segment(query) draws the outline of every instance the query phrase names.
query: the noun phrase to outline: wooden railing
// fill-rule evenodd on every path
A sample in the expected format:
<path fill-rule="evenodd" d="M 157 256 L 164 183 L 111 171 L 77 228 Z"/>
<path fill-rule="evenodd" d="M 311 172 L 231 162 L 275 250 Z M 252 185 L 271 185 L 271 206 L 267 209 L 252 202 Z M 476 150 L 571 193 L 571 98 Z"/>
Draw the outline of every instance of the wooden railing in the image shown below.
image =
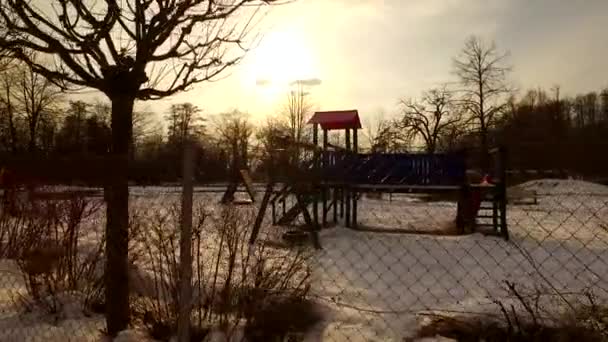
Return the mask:
<path fill-rule="evenodd" d="M 421 153 L 411 154 L 340 154 L 332 153 L 329 158 L 330 162 L 322 170 L 323 181 L 343 182 L 363 184 L 393 184 L 416 185 L 456 185 L 463 184 L 466 180 L 466 166 L 464 154 L 459 153 L 441 154 L 425 154 Z"/>

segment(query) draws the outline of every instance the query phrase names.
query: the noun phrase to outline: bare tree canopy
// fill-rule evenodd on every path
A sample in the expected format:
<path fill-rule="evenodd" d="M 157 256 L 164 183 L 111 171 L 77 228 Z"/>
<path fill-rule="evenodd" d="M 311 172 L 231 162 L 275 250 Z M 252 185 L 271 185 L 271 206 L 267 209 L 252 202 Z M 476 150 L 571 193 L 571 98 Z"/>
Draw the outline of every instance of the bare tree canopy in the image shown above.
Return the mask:
<path fill-rule="evenodd" d="M 506 97 L 510 91 L 507 81 L 507 77 L 512 68 L 507 63 L 508 54 L 499 51 L 494 42 L 489 43 L 476 36 L 472 36 L 466 42 L 459 56 L 454 59 L 453 63 L 455 73 L 459 79 L 463 96 L 461 101 L 470 117 L 470 122 L 474 124 L 480 136 L 483 159 L 487 159 L 488 141 L 488 129 L 494 125 L 507 104 Z M 487 164 L 487 160 L 482 163 Z"/>
<path fill-rule="evenodd" d="M 181 103 L 179 104 L 173 104 L 170 108 L 169 112 L 166 117 L 168 122 L 168 138 L 169 142 L 180 146 L 188 139 L 196 141 L 201 139 L 205 129 L 203 117 L 201 115 L 202 110 L 190 103 Z"/>
<path fill-rule="evenodd" d="M 230 169 L 233 177 L 237 177 L 239 170 L 245 168 L 249 168 L 249 152 L 251 139 L 254 133 L 254 127 L 250 120 L 248 113 L 244 113 L 234 109 L 233 111 L 221 114 L 216 118 L 215 127 L 218 146 L 221 146 L 231 157 L 231 165 Z"/>
<path fill-rule="evenodd" d="M 283 112 L 289 126 L 292 138 L 297 142 L 301 142 L 305 140 L 305 134 L 306 122 L 312 114 L 313 110 L 313 106 L 309 98 L 310 94 L 305 89 L 305 85 L 297 81 L 293 86 L 294 87 L 288 94 Z"/>
<path fill-rule="evenodd" d="M 0 22 L 7 34 L 0 35 L 0 45 L 13 56 L 24 61 L 36 71 L 63 86 L 73 85 L 96 88 L 106 94 L 126 90 L 135 93 L 138 99 L 158 99 L 187 89 L 194 84 L 209 80 L 239 61 L 241 54 L 230 54 L 230 45 L 244 49 L 245 39 L 252 27 L 257 5 L 273 2 L 277 0 L 239 0 L 217 1 L 189 0 L 185 1 L 171 0 L 112 0 L 96 1 L 76 0 L 43 2 L 39 1 L 3 0 L 0 4 Z M 27 51 L 34 51 L 55 62 L 51 68 L 30 57 Z M 135 77 L 134 82 L 120 83 L 126 73 Z"/>
<path fill-rule="evenodd" d="M 313 105 L 310 99 L 310 94 L 306 89 L 309 83 L 307 80 L 299 80 L 293 82 L 284 102 L 283 108 L 280 114 L 284 122 L 288 128 L 289 136 L 293 141 L 298 143 L 310 141 L 312 132 L 307 128 L 307 121 L 312 115 L 314 111 Z M 290 156 L 293 162 L 299 161 L 302 157 L 303 151 L 296 143 L 291 149 Z"/>
<path fill-rule="evenodd" d="M 45 78 L 35 73 L 24 64 L 13 61 L 11 67 L 0 74 L 2 94 L 0 96 L 0 103 L 6 116 L 10 139 L 11 152 L 15 153 L 17 149 L 17 130 L 16 126 L 18 121 L 22 121 L 27 127 L 28 136 L 27 140 L 28 152 L 35 152 L 39 138 L 38 132 L 41 123 L 51 117 L 59 111 L 58 104 L 61 100 L 60 89 L 54 85 Z M 35 59 L 35 56 L 30 57 Z"/>
<path fill-rule="evenodd" d="M 371 153 L 385 153 L 404 152 L 408 149 L 412 139 L 412 134 L 409 132 L 398 127 L 399 120 L 385 118 L 384 112 L 380 110 L 372 117 L 367 120 L 365 125 L 366 129 L 364 134 L 368 141 L 369 146 Z"/>
<path fill-rule="evenodd" d="M 456 104 L 453 93 L 445 86 L 438 88 L 434 88 L 424 93 L 421 99 L 418 101 L 412 99 L 400 101 L 402 109 L 403 116 L 398 122 L 398 126 L 416 137 L 421 138 L 427 152 L 434 153 L 438 147 L 439 143 L 444 136 L 452 132 L 453 128 L 461 123 L 461 113 Z"/>

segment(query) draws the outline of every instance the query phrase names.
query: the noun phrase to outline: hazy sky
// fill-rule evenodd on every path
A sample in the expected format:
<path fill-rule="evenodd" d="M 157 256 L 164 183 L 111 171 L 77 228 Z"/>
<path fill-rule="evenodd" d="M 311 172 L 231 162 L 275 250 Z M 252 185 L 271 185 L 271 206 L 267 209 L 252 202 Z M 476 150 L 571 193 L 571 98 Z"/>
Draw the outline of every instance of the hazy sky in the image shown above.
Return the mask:
<path fill-rule="evenodd" d="M 459 51 L 468 36 L 474 34 L 496 41 L 499 48 L 511 52 L 510 61 L 513 66 L 512 81 L 521 89 L 540 86 L 548 88 L 556 84 L 561 85 L 563 92 L 569 94 L 599 89 L 608 85 L 608 0 L 298 0 L 294 4 L 274 8 L 259 28 L 264 32 L 263 40 L 241 65 L 231 71 L 229 77 L 218 82 L 199 85 L 191 91 L 154 105 L 154 109 L 162 109 L 170 102 L 191 101 L 211 114 L 237 107 L 258 116 L 276 112 L 287 88 L 275 85 L 293 78 L 319 78 L 322 84 L 310 88 L 311 97 L 320 110 L 357 108 L 366 117 L 382 108 L 393 113 L 399 97 L 417 96 L 424 88 L 455 79 L 451 73 L 451 60 Z M 256 80 L 274 80 L 275 87 L 256 86 Z"/>

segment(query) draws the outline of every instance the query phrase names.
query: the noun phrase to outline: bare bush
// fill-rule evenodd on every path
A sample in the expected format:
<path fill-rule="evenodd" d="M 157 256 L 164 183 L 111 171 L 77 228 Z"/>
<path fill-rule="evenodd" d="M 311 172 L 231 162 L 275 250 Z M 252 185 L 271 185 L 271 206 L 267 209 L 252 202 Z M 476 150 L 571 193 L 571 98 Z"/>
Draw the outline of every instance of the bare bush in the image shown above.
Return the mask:
<path fill-rule="evenodd" d="M 569 341 L 575 340 L 582 341 L 608 341 L 608 308 L 597 305 L 592 294 L 585 294 L 586 300 L 574 304 L 562 294 L 546 293 L 537 288 L 532 293 L 523 293 L 513 282 L 505 282 L 509 296 L 503 300 L 494 300 L 499 310 L 499 314 L 453 316 L 440 314 L 430 314 L 431 322 L 423 326 L 417 333 L 418 338 L 442 336 L 460 341 Z M 542 302 L 546 302 L 543 297 L 555 298 L 567 309 L 563 312 L 558 312 L 557 307 L 545 308 Z"/>
<path fill-rule="evenodd" d="M 27 294 L 18 300 L 29 310 L 41 309 L 48 314 L 60 314 L 63 305 L 61 298 L 64 293 L 73 293 L 83 297 L 85 304 L 98 290 L 101 277 L 98 271 L 103 257 L 103 241 L 93 241 L 87 251 L 82 247 L 86 232 L 83 226 L 84 222 L 98 211 L 101 204 L 78 195 L 72 195 L 58 199 L 34 200 L 33 198 L 23 203 L 19 215 L 15 217 L 4 216 L 0 218 L 0 234 L 5 238 L 2 253 L 4 257 L 15 258 L 25 279 Z"/>
<path fill-rule="evenodd" d="M 230 335 L 242 328 L 252 340 L 274 340 L 279 336 L 283 337 L 294 331 L 304 331 L 320 318 L 307 312 L 313 312 L 312 304 L 305 299 L 309 289 L 310 277 L 308 252 L 304 249 L 292 250 L 277 250 L 263 244 L 248 245 L 249 230 L 253 222 L 252 214 L 227 205 L 217 213 L 213 214 L 200 207 L 196 210 L 193 231 L 193 293 L 192 330 L 196 335 L 203 336 L 211 329 L 219 329 Z M 147 232 L 143 240 L 147 254 L 139 262 L 152 278 L 146 289 L 140 289 L 139 298 L 136 302 L 136 310 L 154 338 L 166 341 L 175 333 L 179 303 L 178 269 L 179 247 L 178 210 L 174 209 L 148 216 Z M 306 317 L 304 325 L 292 320 L 301 320 Z"/>

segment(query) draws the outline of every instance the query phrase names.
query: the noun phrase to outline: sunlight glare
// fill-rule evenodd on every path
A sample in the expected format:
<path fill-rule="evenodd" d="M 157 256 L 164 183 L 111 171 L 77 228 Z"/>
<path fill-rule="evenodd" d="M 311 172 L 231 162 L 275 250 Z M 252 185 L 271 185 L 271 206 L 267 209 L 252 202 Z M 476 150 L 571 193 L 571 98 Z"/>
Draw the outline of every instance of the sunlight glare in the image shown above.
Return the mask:
<path fill-rule="evenodd" d="M 259 46 L 253 51 L 248 70 L 248 79 L 247 83 L 252 84 L 256 87 L 257 92 L 268 99 L 276 99 L 276 96 L 287 91 L 291 82 L 299 80 L 318 78 L 317 69 L 314 56 L 312 50 L 301 33 L 292 29 L 290 30 L 276 31 L 270 32 L 263 38 Z"/>

